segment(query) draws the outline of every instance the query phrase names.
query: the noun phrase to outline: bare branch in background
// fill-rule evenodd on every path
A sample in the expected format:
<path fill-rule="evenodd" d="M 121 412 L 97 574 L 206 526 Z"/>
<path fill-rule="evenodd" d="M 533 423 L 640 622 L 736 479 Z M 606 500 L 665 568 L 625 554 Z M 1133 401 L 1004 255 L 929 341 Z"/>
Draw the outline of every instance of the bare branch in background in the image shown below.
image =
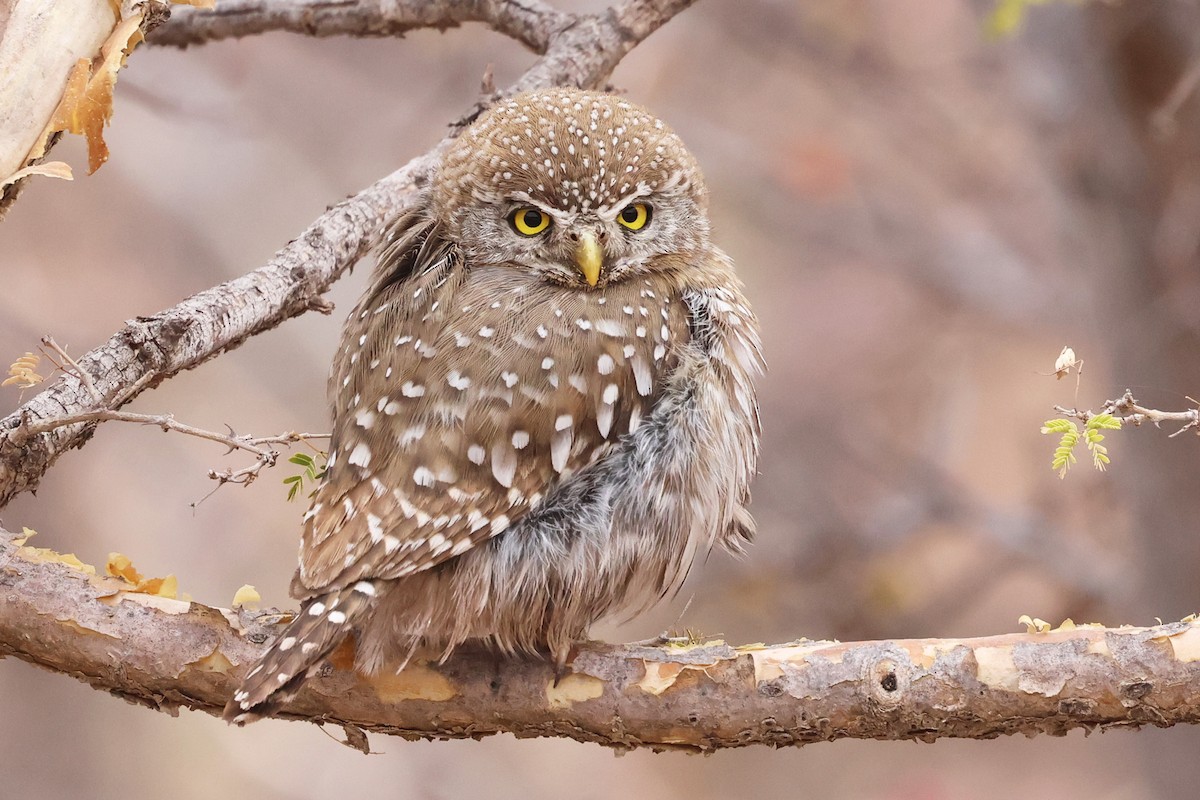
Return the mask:
<path fill-rule="evenodd" d="M 245 0 L 223 0 L 213 9 L 183 8 L 174 10 L 170 21 L 158 28 L 148 40 L 150 44 L 182 47 L 276 31 L 285 31 L 318 37 L 345 35 L 360 37 L 402 36 L 413 30 L 428 28 L 444 30 L 470 22 L 479 22 L 522 43 L 534 52 L 545 53 L 555 33 L 572 22 L 574 17 L 535 0 L 473 0 L 469 3 L 446 0 L 411 0 L 384 4 L 374 0 L 345 0 L 335 3 L 324 0 L 281 1 Z"/>

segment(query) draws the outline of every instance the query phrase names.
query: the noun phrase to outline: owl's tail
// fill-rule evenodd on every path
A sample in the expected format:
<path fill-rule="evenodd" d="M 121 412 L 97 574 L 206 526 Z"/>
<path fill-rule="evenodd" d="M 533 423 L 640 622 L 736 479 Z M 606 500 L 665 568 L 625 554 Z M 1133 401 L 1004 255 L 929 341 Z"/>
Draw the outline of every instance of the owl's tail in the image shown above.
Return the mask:
<path fill-rule="evenodd" d="M 379 587 L 378 582 L 360 581 L 349 587 L 332 591 L 305 601 L 297 615 L 246 675 L 241 685 L 224 708 L 223 717 L 228 722 L 245 723 L 270 714 L 293 697 L 303 682 L 342 641 L 353 629 L 359 618 L 375 604 Z"/>

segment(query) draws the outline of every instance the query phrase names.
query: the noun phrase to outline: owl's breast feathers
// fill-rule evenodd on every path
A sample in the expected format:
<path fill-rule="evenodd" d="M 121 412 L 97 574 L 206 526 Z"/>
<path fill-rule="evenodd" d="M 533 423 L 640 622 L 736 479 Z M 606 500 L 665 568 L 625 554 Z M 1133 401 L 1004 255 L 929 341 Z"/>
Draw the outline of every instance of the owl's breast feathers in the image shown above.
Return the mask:
<path fill-rule="evenodd" d="M 436 263 L 405 280 L 387 282 L 350 315 L 361 324 L 348 326 L 330 381 L 336 415 L 328 472 L 305 519 L 300 568 L 293 590 L 305 597 L 364 579 L 394 579 L 429 568 L 505 531 L 540 504 L 557 485 L 604 457 L 647 420 L 692 337 L 690 308 L 672 271 L 608 286 L 604 291 L 583 292 L 530 281 L 520 272 L 504 267 L 469 268 L 449 251 Z"/>

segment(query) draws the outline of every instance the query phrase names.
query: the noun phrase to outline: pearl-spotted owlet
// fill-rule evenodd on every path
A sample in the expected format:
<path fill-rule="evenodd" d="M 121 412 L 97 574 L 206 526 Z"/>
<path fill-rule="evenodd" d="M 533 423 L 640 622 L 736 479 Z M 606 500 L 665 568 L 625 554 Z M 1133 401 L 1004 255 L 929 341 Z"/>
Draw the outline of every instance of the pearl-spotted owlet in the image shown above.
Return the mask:
<path fill-rule="evenodd" d="M 503 652 L 548 652 L 561 674 L 571 648 L 596 620 L 619 611 L 635 613 L 679 588 L 695 559 L 717 544 L 736 552 L 753 536 L 748 488 L 757 460 L 759 429 L 754 380 L 762 369 L 758 327 L 728 257 L 710 242 L 706 187 L 696 163 L 674 132 L 644 109 L 618 97 L 567 89 L 525 93 L 496 105 L 458 136 L 413 207 L 393 223 L 367 290 L 347 321 L 332 369 L 330 392 L 334 421 L 327 470 L 303 522 L 299 567 L 291 588 L 303 607 L 248 675 L 225 711 L 229 719 L 248 719 L 280 705 L 350 633 L 355 636 L 355 668 L 367 674 L 400 669 L 420 645 L 444 654 L 471 638 L 489 641 Z"/>

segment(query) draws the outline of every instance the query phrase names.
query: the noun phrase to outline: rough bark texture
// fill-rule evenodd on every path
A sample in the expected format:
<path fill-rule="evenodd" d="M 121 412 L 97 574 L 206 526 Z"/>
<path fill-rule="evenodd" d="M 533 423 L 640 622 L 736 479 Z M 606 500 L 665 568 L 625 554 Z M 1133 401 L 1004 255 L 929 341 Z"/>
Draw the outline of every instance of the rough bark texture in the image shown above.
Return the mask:
<path fill-rule="evenodd" d="M 159 314 L 131 321 L 106 343 L 79 359 L 79 366 L 91 375 L 100 395 L 94 399 L 76 376 L 67 375 L 0 421 L 0 509 L 19 492 L 35 490 L 42 476 L 61 454 L 87 442 L 96 423 L 73 425 L 31 436 L 22 431 L 22 422 L 123 406 L 145 389 L 241 344 L 245 340 L 307 310 L 327 308 L 319 296 L 373 246 L 386 221 L 396 216 L 410 200 L 414 188 L 424 180 L 447 138 L 430 152 L 332 208 L 258 270 L 198 294 Z M 498 96 L 533 88 L 568 84 L 591 88 L 603 82 L 626 52 L 689 4 L 691 0 L 628 0 L 602 16 L 568 16 L 514 3 L 425 4 L 440 27 L 452 19 L 487 19 L 504 33 L 519 29 L 522 41 L 533 37 L 531 25 L 551 44 L 543 57 L 513 86 Z M 196 11 L 183 18 L 190 25 L 219 12 Z"/>
<path fill-rule="evenodd" d="M 902 640 L 853 643 L 813 642 L 737 648 L 720 641 L 683 646 L 586 645 L 575 652 L 568 675 L 555 686 L 550 663 L 463 652 L 445 664 L 417 662 L 400 674 L 367 679 L 337 666 L 350 660 L 336 657 L 323 675 L 310 681 L 280 716 L 414 738 L 467 738 L 507 732 L 519 737 L 558 736 L 620 748 L 711 750 L 755 744 L 794 745 L 845 738 L 933 740 L 942 737 L 990 738 L 1010 733 L 1063 735 L 1068 730 L 1200 722 L 1200 624 L 1183 622 L 1146 628 L 1090 628 L 954 640 Z M 131 585 L 44 560 L 0 531 L 0 584 L 7 600 L 0 608 L 0 655 L 11 655 L 76 678 L 130 700 L 174 714 L 182 706 L 218 715 L 243 674 L 264 650 L 279 614 L 227 610 L 130 592 Z"/>
<path fill-rule="evenodd" d="M 209 10 L 190 8 L 175 11 L 170 22 L 158 29 L 150 40 L 153 44 L 184 47 L 229 38 L 238 38 L 273 31 L 285 31 L 318 37 L 344 35 L 361 37 L 380 36 L 402 36 L 409 31 L 426 28 L 445 30 L 469 22 L 481 22 L 519 41 L 539 54 L 545 52 L 556 32 L 570 23 L 573 17 L 538 1 L 478 0 L 451 2 L 447 0 L 412 0 L 385 4 L 363 0 L 345 0 L 335 3 L 324 0 L 303 0 L 285 3 L 264 3 L 259 0 L 224 0 L 216 8 Z"/>

